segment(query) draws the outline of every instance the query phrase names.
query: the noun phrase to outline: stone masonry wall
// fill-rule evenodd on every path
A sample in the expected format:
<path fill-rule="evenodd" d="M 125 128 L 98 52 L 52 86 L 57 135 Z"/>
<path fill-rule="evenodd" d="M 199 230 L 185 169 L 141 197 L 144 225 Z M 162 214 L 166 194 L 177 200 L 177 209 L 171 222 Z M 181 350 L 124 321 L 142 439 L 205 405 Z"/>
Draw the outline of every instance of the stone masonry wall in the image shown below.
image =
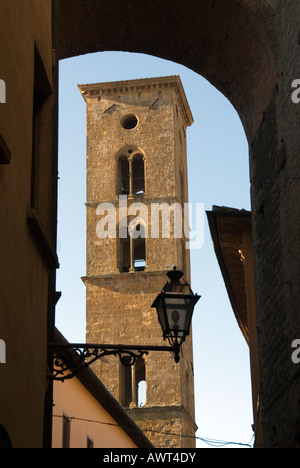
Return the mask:
<path fill-rule="evenodd" d="M 299 266 L 300 244 L 300 218 L 299 214 L 300 200 L 300 158 L 299 134 L 300 106 L 293 103 L 291 97 L 293 90 L 291 86 L 294 79 L 300 78 L 300 52 L 299 41 L 300 19 L 300 6 L 298 2 L 276 2 L 278 37 L 278 51 L 280 75 L 279 82 L 252 146 L 251 151 L 251 179 L 252 185 L 253 235 L 256 271 L 256 291 L 259 350 L 260 354 L 261 400 L 265 443 L 265 447 L 298 448 L 300 443 L 299 368 L 291 361 L 293 339 L 299 339 L 300 321 L 299 307 L 300 299 L 300 271 Z"/>
<path fill-rule="evenodd" d="M 87 275 L 83 279 L 86 286 L 86 302 L 87 342 L 133 345 L 137 344 L 160 346 L 169 345 L 163 339 L 156 311 L 150 307 L 167 280 L 166 273 L 175 266 L 184 272 L 189 281 L 189 252 L 185 250 L 184 239 L 176 236 L 173 220 L 175 215 L 170 211 L 170 229 L 166 238 L 162 234 L 162 216 L 157 238 L 152 237 L 155 225 L 153 204 L 180 204 L 180 221 L 182 222 L 184 205 L 187 201 L 186 127 L 192 123 L 192 118 L 178 77 L 163 78 L 97 85 L 79 85 L 87 104 Z M 176 364 L 171 353 L 152 351 L 144 357 L 146 378 L 146 404 L 133 413 L 135 420 L 143 427 L 153 429 L 149 437 L 156 446 L 193 446 L 195 431 L 192 337 L 190 335 L 182 347 L 180 363 Z M 129 196 L 126 201 L 127 224 L 145 210 L 143 221 L 148 229 L 145 241 L 146 257 L 146 271 L 122 272 L 120 265 L 120 246 L 118 224 L 125 216 L 119 201 L 120 189 L 119 156 L 141 153 L 144 159 L 145 181 L 145 192 L 138 196 Z M 124 396 L 124 369 L 115 356 L 98 361 L 92 368 L 116 398 L 121 402 Z M 112 226 L 117 227 L 113 236 L 99 235 L 99 227 L 107 218 L 108 213 L 113 213 Z M 124 117 L 134 114 L 137 118 L 137 125 L 129 129 L 123 127 Z M 167 432 L 172 432 L 178 436 L 162 436 Z M 181 434 L 189 434 L 189 438 L 183 438 Z"/>

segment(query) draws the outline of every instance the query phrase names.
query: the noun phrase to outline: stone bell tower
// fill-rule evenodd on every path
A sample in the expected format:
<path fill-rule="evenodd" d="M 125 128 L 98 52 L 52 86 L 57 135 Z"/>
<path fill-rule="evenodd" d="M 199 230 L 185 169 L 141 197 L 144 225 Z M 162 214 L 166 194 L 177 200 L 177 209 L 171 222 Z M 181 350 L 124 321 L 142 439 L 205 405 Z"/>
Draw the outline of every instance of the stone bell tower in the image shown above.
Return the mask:
<path fill-rule="evenodd" d="M 166 273 L 175 266 L 183 271 L 186 281 L 190 282 L 190 269 L 189 252 L 186 248 L 186 238 L 181 234 L 184 230 L 184 204 L 188 202 L 186 141 L 186 128 L 192 124 L 193 120 L 179 76 L 94 84 L 80 85 L 79 89 L 86 103 L 87 116 L 87 271 L 83 280 L 86 286 L 86 342 L 91 343 L 138 345 L 165 345 L 156 312 L 151 306 L 155 298 L 166 282 Z M 192 339 L 191 334 L 183 344 L 179 364 L 175 363 L 172 354 L 153 351 L 138 360 L 132 368 L 122 365 L 117 357 L 110 356 L 95 363 L 93 369 L 100 379 L 120 402 L 156 447 L 195 447 L 195 426 Z"/>

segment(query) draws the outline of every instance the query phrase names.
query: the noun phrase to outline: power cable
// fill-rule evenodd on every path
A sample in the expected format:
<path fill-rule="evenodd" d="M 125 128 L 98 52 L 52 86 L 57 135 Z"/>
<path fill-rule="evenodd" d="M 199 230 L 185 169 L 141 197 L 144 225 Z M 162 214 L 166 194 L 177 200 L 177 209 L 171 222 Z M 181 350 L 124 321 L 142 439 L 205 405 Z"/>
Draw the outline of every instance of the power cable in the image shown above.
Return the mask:
<path fill-rule="evenodd" d="M 177 437 L 188 438 L 192 438 L 198 440 L 200 440 L 205 443 L 215 448 L 219 448 L 224 447 L 230 445 L 244 446 L 245 447 L 252 448 L 251 441 L 248 443 L 243 443 L 228 441 L 219 440 L 215 439 L 201 437 L 197 436 L 183 435 L 170 432 L 164 432 L 146 428 L 141 431 L 144 432 L 149 432 L 156 433 L 161 435 Z M 117 427 L 123 428 L 119 424 L 90 419 L 76 417 L 72 416 L 73 417 L 68 417 L 68 419 L 88 422 Z M 61 415 L 53 415 L 53 417 L 64 417 Z M 129 430 L 133 433 L 134 431 Z"/>

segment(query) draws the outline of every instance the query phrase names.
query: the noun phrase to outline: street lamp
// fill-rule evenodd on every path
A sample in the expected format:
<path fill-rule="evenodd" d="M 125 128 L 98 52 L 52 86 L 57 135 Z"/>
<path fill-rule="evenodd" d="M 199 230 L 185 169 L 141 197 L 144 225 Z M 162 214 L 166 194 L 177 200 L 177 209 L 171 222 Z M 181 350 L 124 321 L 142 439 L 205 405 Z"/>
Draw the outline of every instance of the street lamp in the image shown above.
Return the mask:
<path fill-rule="evenodd" d="M 164 339 L 168 340 L 170 346 L 160 346 L 93 344 L 89 344 L 71 343 L 59 341 L 54 343 L 48 343 L 49 351 L 53 353 L 53 364 L 51 377 L 55 380 L 61 380 L 70 379 L 97 360 L 105 356 L 112 355 L 118 356 L 122 364 L 126 366 L 131 366 L 135 364 L 136 360 L 151 351 L 161 351 L 173 353 L 175 362 L 178 363 L 180 359 L 179 354 L 180 348 L 187 335 L 189 335 L 192 316 L 195 305 L 200 298 L 200 296 L 193 294 L 189 284 L 181 280 L 183 276 L 183 272 L 175 268 L 167 273 L 169 280 L 165 285 L 154 301 L 151 307 L 156 308 Z"/>
<path fill-rule="evenodd" d="M 189 334 L 193 311 L 196 304 L 201 297 L 193 293 L 188 283 L 180 281 L 183 276 L 183 272 L 175 268 L 167 273 L 170 281 L 166 283 L 160 294 L 159 293 L 152 305 L 157 311 L 158 317 L 162 330 L 164 339 L 168 339 L 170 346 L 174 348 L 175 357 L 175 362 L 179 362 L 179 350 L 181 345 Z"/>

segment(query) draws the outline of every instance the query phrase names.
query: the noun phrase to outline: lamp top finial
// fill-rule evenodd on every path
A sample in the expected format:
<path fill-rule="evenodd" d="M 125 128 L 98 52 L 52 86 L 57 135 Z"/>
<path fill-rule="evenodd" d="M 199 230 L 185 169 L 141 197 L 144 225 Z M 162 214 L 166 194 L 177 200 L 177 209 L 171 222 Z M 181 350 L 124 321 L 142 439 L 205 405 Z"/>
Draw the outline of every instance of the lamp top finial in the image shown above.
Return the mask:
<path fill-rule="evenodd" d="M 180 278 L 183 276 L 183 272 L 179 270 L 178 271 L 176 266 L 174 266 L 172 270 L 167 273 L 168 278 L 172 281 L 170 282 L 179 282 Z"/>

